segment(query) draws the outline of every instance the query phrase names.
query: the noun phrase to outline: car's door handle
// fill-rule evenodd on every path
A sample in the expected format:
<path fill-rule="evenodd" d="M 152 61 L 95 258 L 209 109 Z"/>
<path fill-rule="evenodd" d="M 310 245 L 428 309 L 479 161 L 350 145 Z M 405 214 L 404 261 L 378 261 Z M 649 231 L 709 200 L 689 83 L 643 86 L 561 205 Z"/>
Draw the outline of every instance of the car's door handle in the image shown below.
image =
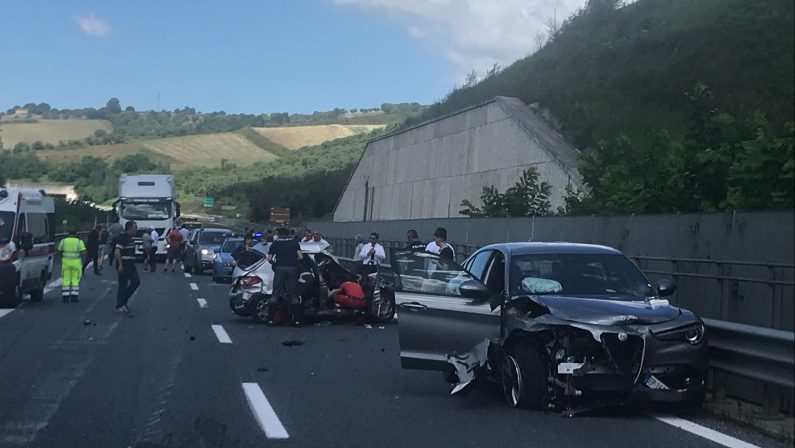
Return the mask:
<path fill-rule="evenodd" d="M 420 311 L 425 310 L 428 308 L 427 306 L 417 302 L 410 302 L 406 303 L 403 303 L 399 305 L 401 308 L 413 311 Z"/>

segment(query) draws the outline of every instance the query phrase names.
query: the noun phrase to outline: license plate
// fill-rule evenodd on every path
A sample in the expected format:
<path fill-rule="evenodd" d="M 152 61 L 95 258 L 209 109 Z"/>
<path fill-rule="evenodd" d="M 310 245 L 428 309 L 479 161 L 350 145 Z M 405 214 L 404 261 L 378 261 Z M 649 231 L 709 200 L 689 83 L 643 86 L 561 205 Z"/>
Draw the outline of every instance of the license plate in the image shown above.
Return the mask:
<path fill-rule="evenodd" d="M 652 374 L 647 372 L 643 376 L 643 384 L 651 389 L 660 390 L 667 390 L 671 389 L 658 379 Z"/>

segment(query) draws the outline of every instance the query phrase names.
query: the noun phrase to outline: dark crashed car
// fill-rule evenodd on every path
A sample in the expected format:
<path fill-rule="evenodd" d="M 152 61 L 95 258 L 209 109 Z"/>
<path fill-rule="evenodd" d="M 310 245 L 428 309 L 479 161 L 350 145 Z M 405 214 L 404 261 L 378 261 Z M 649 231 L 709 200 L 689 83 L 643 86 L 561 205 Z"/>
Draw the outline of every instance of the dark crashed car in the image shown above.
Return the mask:
<path fill-rule="evenodd" d="M 700 406 L 704 398 L 708 363 L 704 323 L 690 311 L 672 305 L 662 297 L 672 294 L 675 288 L 666 278 L 659 281 L 655 289 L 634 263 L 617 250 L 602 246 L 562 243 L 508 243 L 483 247 L 460 265 L 431 253 L 397 252 L 392 255 L 397 305 L 400 310 L 399 332 L 402 367 L 441 370 L 454 386 L 453 393 L 466 389 L 483 378 L 499 382 L 509 406 L 539 409 L 555 409 L 570 414 L 606 405 L 636 402 L 666 402 L 689 408 Z"/>

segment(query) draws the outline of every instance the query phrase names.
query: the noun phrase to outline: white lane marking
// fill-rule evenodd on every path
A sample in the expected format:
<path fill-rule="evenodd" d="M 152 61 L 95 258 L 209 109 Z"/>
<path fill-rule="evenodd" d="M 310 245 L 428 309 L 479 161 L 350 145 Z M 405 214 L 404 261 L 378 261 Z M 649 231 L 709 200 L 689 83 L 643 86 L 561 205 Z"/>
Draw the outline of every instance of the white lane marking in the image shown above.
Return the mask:
<path fill-rule="evenodd" d="M 212 325 L 211 327 L 220 343 L 224 343 L 231 344 L 232 340 L 231 339 L 225 330 L 221 325 Z"/>
<path fill-rule="evenodd" d="M 185 278 L 190 278 L 192 277 L 190 273 L 185 272 L 184 274 Z"/>
<path fill-rule="evenodd" d="M 47 285 L 44 290 L 44 294 L 46 295 L 47 294 L 54 289 L 55 289 L 61 286 L 62 282 L 62 278 L 57 278 L 59 279 L 54 280 Z"/>
<path fill-rule="evenodd" d="M 199 288 L 197 284 L 192 282 L 190 284 L 190 288 L 195 291 L 199 290 Z"/>
<path fill-rule="evenodd" d="M 15 310 L 13 309 L 0 309 L 0 318 L 1 318 L 9 314 Z"/>
<path fill-rule="evenodd" d="M 197 298 L 197 302 L 199 303 L 200 308 L 207 308 L 207 301 L 203 298 Z"/>
<path fill-rule="evenodd" d="M 692 422 L 677 417 L 665 415 L 652 415 L 652 417 L 660 421 L 721 445 L 730 448 L 760 448 L 752 444 Z"/>
<path fill-rule="evenodd" d="M 257 383 L 243 383 L 242 385 L 247 401 L 261 428 L 269 439 L 288 439 L 289 435 L 284 427 L 261 389 Z"/>

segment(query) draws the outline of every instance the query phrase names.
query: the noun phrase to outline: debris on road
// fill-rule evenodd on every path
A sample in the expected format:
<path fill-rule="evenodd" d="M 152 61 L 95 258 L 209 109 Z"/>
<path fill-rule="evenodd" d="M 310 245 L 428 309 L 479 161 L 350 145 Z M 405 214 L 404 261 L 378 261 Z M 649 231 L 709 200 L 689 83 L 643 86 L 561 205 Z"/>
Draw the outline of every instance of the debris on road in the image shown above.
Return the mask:
<path fill-rule="evenodd" d="M 255 370 L 258 372 L 268 372 L 269 369 L 266 367 L 259 367 Z"/>
<path fill-rule="evenodd" d="M 299 346 L 304 345 L 304 342 L 300 340 L 288 340 L 283 342 L 282 341 L 282 345 L 289 347 L 295 346 Z"/>
<path fill-rule="evenodd" d="M 92 321 L 87 319 L 88 320 L 84 320 L 83 323 L 84 326 L 88 326 L 92 324 Z"/>
<path fill-rule="evenodd" d="M 193 341 L 195 341 L 195 336 L 190 336 L 190 340 Z"/>

